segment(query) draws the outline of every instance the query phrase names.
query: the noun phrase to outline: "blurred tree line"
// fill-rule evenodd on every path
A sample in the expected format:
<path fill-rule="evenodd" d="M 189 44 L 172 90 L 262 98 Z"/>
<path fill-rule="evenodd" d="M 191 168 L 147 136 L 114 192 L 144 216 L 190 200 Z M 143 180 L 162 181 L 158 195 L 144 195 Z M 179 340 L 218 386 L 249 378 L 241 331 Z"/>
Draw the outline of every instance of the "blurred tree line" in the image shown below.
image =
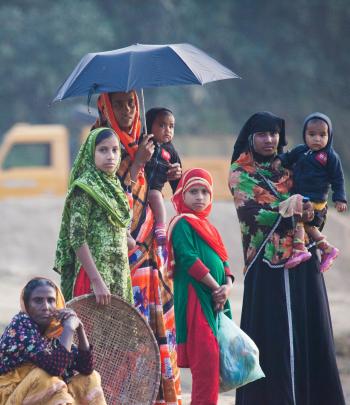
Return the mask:
<path fill-rule="evenodd" d="M 56 90 L 84 54 L 124 47 L 134 43 L 165 43 L 188 42 L 202 49 L 241 76 L 242 80 L 221 81 L 203 86 L 149 89 L 145 90 L 146 108 L 156 105 L 164 105 L 174 110 L 176 118 L 176 134 L 236 134 L 249 115 L 260 110 L 270 110 L 286 119 L 287 131 L 291 145 L 300 142 L 303 118 L 312 111 L 322 111 L 332 118 L 335 130 L 335 145 L 350 172 L 350 149 L 346 140 L 350 94 L 348 74 L 350 70 L 349 40 L 350 36 L 350 4 L 348 0 L 296 0 L 292 2 L 283 0 L 262 1 L 258 0 L 146 0 L 59 0 L 52 2 L 45 0 L 13 0 L 0 2 L 0 71 L 1 83 L 0 112 L 0 136 L 15 122 L 47 123 L 51 122 L 74 126 L 72 112 L 76 103 L 86 103 L 86 99 L 73 99 L 48 107 Z"/>

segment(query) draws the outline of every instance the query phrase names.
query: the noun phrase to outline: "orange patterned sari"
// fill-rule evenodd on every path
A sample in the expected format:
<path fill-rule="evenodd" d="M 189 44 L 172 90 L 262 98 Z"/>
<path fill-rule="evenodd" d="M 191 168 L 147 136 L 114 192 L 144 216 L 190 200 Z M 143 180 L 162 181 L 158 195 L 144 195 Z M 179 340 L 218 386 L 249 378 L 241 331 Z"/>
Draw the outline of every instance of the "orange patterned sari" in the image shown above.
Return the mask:
<path fill-rule="evenodd" d="M 173 285 L 157 255 L 157 249 L 153 235 L 154 219 L 153 214 L 147 201 L 148 184 L 142 173 L 132 188 L 133 204 L 133 216 L 131 228 L 132 235 L 137 242 L 136 246 L 129 254 L 129 258 L 135 306 L 148 321 L 158 342 L 161 356 L 161 384 L 157 400 L 155 405 L 181 405 L 181 399 L 180 375 L 177 365 L 174 312 L 173 293 Z M 102 94 L 98 100 L 98 106 L 100 118 L 96 126 L 109 126 L 117 133 L 124 147 L 122 161 L 117 175 L 125 189 L 131 188 L 130 176 L 130 168 L 136 152 L 140 134 L 140 123 L 137 94 L 133 91 L 136 107 L 136 113 L 134 122 L 130 133 L 126 133 L 120 129 L 115 119 L 108 94 Z"/>

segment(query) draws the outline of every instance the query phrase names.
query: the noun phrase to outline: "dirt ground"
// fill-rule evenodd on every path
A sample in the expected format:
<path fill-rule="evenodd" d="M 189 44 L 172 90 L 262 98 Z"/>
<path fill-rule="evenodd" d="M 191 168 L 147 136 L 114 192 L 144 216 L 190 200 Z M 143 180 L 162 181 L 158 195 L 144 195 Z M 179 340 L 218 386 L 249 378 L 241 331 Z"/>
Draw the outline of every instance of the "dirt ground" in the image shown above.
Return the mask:
<path fill-rule="evenodd" d="M 59 282 L 58 276 L 51 270 L 63 202 L 62 198 L 44 197 L 21 200 L 12 199 L 0 202 L 1 219 L 0 224 L 0 332 L 18 310 L 18 299 L 21 288 L 33 275 L 45 275 Z M 329 240 L 341 250 L 341 254 L 333 267 L 325 276 L 328 291 L 340 372 L 347 401 L 350 405 L 350 320 L 347 312 L 350 307 L 350 274 L 348 270 L 350 258 L 350 227 L 349 216 L 338 214 L 331 210 L 325 231 Z M 230 255 L 230 261 L 236 277 L 236 281 L 230 298 L 233 310 L 234 320 L 239 323 L 243 290 L 242 269 L 242 258 L 239 228 L 233 204 L 229 202 L 217 202 L 214 206 L 211 218 L 212 222 L 217 226 L 223 237 Z M 188 370 L 183 370 L 182 375 L 184 405 L 189 404 L 190 400 L 191 379 Z M 234 405 L 234 391 L 220 396 L 219 405 Z M 167 203 L 169 216 L 173 214 L 172 207 Z"/>

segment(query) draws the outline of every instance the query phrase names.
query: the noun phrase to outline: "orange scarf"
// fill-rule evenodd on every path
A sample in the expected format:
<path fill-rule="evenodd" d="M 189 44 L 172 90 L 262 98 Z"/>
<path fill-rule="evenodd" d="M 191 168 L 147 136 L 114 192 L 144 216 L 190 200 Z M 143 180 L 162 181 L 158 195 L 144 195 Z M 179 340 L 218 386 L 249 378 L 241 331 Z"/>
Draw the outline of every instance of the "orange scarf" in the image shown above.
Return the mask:
<path fill-rule="evenodd" d="M 132 91 L 136 108 L 135 116 L 131 131 L 130 133 L 123 131 L 119 126 L 116 120 L 110 100 L 108 93 L 104 93 L 99 96 L 97 102 L 98 110 L 100 115 L 100 119 L 96 122 L 95 127 L 98 127 L 105 124 L 104 120 L 107 122 L 108 126 L 112 128 L 118 135 L 121 142 L 131 159 L 131 161 L 134 161 L 135 155 L 138 149 L 138 144 L 141 133 L 141 123 L 139 115 L 139 103 L 137 95 L 135 91 Z"/>

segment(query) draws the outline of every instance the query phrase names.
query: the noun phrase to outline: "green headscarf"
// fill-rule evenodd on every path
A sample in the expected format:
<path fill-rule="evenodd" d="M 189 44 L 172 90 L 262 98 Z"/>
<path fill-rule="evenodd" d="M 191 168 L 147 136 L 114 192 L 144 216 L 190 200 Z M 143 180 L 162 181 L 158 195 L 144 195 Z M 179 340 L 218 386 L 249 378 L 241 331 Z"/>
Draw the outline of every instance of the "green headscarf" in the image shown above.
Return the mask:
<path fill-rule="evenodd" d="M 115 173 L 109 174 L 96 168 L 95 163 L 95 145 L 97 136 L 103 131 L 106 130 L 113 132 L 110 128 L 103 127 L 92 130 L 81 147 L 73 165 L 70 176 L 67 195 L 62 216 L 62 221 L 57 246 L 54 268 L 54 270 L 61 274 L 65 272 L 68 268 L 72 270 L 71 266 L 75 264 L 75 253 L 70 244 L 70 200 L 74 190 L 77 187 L 83 190 L 93 198 L 101 207 L 107 211 L 110 222 L 117 226 L 127 228 L 131 220 L 131 212 L 126 195 Z M 116 167 L 117 172 L 121 161 L 121 147 L 119 138 L 115 135 L 119 145 L 119 149 L 118 161 Z"/>

